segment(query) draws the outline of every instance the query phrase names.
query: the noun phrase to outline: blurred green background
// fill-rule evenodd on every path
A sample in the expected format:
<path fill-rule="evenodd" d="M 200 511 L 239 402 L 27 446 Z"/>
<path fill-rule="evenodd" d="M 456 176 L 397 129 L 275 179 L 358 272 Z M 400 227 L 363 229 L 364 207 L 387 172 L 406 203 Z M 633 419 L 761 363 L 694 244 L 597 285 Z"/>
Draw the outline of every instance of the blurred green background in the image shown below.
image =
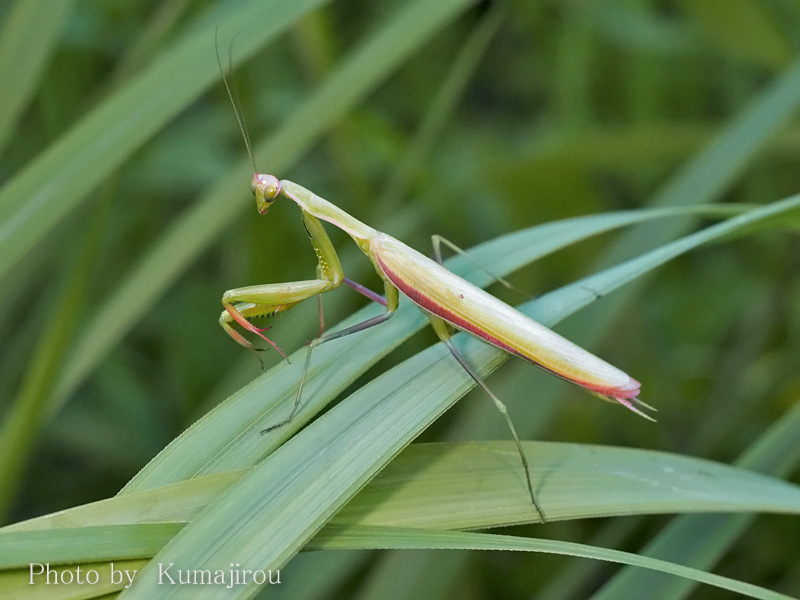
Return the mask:
<path fill-rule="evenodd" d="M 0 6 L 0 284 L 1 516 L 8 523 L 113 495 L 154 455 L 197 418 L 260 373 L 259 363 L 227 337 L 217 324 L 223 290 L 244 285 L 310 278 L 316 263 L 294 205 L 278 203 L 264 219 L 254 211 L 243 143 L 214 58 L 215 27 L 225 67 L 231 59 L 241 110 L 255 144 L 259 169 L 301 183 L 359 218 L 428 253 L 431 233 L 440 233 L 463 248 L 528 225 L 588 213 L 644 206 L 663 196 L 689 162 L 776 88 L 784 99 L 716 164 L 706 164 L 681 202 L 769 202 L 797 193 L 800 128 L 794 115 L 798 83 L 792 70 L 800 45 L 800 4 L 790 0 L 641 0 L 502 2 L 433 1 L 415 16 L 411 3 L 297 2 L 269 12 L 270 3 L 173 0 L 160 3 L 30 0 Z M 644 400 L 660 408 L 658 425 L 634 419 L 516 360 L 488 380 L 529 438 L 650 448 L 732 462 L 797 400 L 800 389 L 797 348 L 800 341 L 800 243 L 789 235 L 773 230 L 695 252 L 663 267 L 611 321 L 599 301 L 558 329 L 577 341 L 591 324 L 590 349 L 641 380 Z M 430 598 L 580 598 L 602 585 L 617 568 L 540 555 L 421 553 L 418 581 L 425 582 L 434 559 L 443 575 L 421 586 Z M 796 562 L 797 518 L 761 516 L 736 542 L 713 571 L 789 593 L 800 591 Z M 620 234 L 614 233 L 569 248 L 512 277 L 515 285 L 535 295 L 593 272 Z M 535 534 L 635 551 L 668 521 L 658 518 L 552 523 Z M 319 597 L 383 597 L 380 575 L 397 555 L 384 552 L 333 566 Z M 424 437 L 506 439 L 503 424 L 484 400 L 473 393 Z M 316 303 L 308 302 L 270 324 L 278 344 L 292 351 L 316 333 Z M 380 288 L 366 260 L 339 231 L 330 231 L 350 278 Z M 325 296 L 326 320 L 331 325 L 365 302 L 346 289 Z M 435 337 L 426 331 L 377 365 L 382 370 L 430 344 Z M 355 60 L 355 53 L 380 30 L 396 27 L 396 37 Z M 491 290 L 515 305 L 525 298 L 501 288 Z M 700 588 L 695 598 L 724 597 L 722 591 Z"/>

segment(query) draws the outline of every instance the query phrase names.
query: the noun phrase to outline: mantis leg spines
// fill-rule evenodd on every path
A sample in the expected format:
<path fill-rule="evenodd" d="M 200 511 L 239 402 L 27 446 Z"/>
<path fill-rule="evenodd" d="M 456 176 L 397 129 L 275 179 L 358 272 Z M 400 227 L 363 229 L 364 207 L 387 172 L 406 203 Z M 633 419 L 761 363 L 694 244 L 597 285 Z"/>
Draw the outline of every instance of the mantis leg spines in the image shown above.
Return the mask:
<path fill-rule="evenodd" d="M 248 317 L 273 315 L 278 312 L 286 310 L 303 300 L 335 288 L 338 284 L 325 279 L 316 279 L 303 281 L 251 286 L 229 290 L 223 295 L 222 304 L 225 309 L 220 318 L 221 325 L 232 338 L 248 349 L 254 349 L 241 335 L 232 335 L 231 321 L 235 321 L 244 329 L 264 339 L 288 361 L 286 354 L 273 342 L 262 333 L 265 329 L 258 328 L 249 321 Z"/>
<path fill-rule="evenodd" d="M 321 222 L 316 217 L 305 211 L 302 211 L 302 223 L 308 235 L 315 253 L 318 262 L 317 271 L 319 278 L 328 281 L 332 285 L 332 289 L 338 287 L 341 283 L 344 277 L 342 268 L 337 254 Z"/>
<path fill-rule="evenodd" d="M 303 372 L 292 409 L 288 418 L 264 430 L 269 431 L 289 422 L 299 410 L 313 350 L 319 344 L 372 327 L 387 320 L 397 308 L 400 290 L 427 314 L 436 332 L 465 371 L 487 394 L 505 419 L 519 452 L 532 502 L 544 522 L 545 517 L 535 498 L 528 463 L 519 438 L 505 406 L 491 391 L 453 345 L 449 323 L 504 351 L 524 358 L 604 399 L 615 399 L 633 410 L 644 405 L 637 400 L 640 384 L 624 372 L 572 343 L 443 267 L 441 245 L 445 244 L 507 287 L 515 289 L 509 282 L 493 273 L 458 247 L 440 236 L 433 236 L 434 261 L 389 235 L 371 228 L 333 204 L 295 183 L 255 172 L 252 185 L 258 211 L 265 215 L 271 203 L 282 195 L 298 205 L 318 263 L 316 280 L 246 288 L 227 292 L 222 300 L 228 314 L 219 319 L 223 327 L 232 338 L 246 347 L 253 347 L 233 327 L 234 320 L 249 331 L 260 334 L 257 328 L 248 322 L 247 317 L 288 308 L 303 299 L 334 289 L 343 283 L 386 307 L 387 312 L 337 332 L 322 335 L 323 321 L 321 316 L 320 336 L 308 344 Z M 348 234 L 369 259 L 385 283 L 385 298 L 345 278 L 338 257 L 321 221 L 329 223 Z"/>
<path fill-rule="evenodd" d="M 248 349 L 257 352 L 263 350 L 257 348 L 232 327 L 231 323 L 235 321 L 244 329 L 257 335 L 267 342 L 288 362 L 290 362 L 287 355 L 283 352 L 277 344 L 262 334 L 271 328 L 258 328 L 250 322 L 240 309 L 233 304 L 227 304 L 223 303 L 225 308 L 220 317 L 219 321 L 224 330 L 238 343 Z M 260 306 L 252 303 L 246 303 L 247 309 L 252 310 Z M 264 365 L 260 358 L 259 359 L 262 365 L 262 370 Z"/>
<path fill-rule="evenodd" d="M 323 302 L 323 297 L 321 294 L 317 296 L 318 302 L 319 329 L 319 332 L 317 337 L 321 337 L 323 335 L 325 327 L 324 317 Z"/>

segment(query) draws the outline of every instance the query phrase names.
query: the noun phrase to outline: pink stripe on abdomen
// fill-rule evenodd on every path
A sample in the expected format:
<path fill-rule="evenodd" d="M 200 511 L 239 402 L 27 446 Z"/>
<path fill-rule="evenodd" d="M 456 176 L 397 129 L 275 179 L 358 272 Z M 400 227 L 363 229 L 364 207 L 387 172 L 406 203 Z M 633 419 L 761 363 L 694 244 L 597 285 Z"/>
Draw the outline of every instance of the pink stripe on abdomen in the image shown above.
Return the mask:
<path fill-rule="evenodd" d="M 405 280 L 397 273 L 392 270 L 377 256 L 377 261 L 386 277 L 406 296 L 423 309 L 433 314 L 460 329 L 468 332 L 484 340 L 488 343 L 513 355 L 518 356 L 555 375 L 592 391 L 618 399 L 623 398 L 632 398 L 638 396 L 638 386 L 632 386 L 633 389 L 611 386 L 601 386 L 568 377 L 546 366 L 502 341 L 474 323 L 455 313 L 425 294 L 420 290 Z"/>

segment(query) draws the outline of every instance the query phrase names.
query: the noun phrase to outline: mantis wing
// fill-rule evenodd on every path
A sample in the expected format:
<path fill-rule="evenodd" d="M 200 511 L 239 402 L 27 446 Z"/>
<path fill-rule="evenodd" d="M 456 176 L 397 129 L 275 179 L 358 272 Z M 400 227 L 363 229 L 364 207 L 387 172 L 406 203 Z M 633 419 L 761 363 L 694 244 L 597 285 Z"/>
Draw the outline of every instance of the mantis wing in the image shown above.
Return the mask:
<path fill-rule="evenodd" d="M 370 249 L 377 264 L 387 279 L 422 309 L 439 317 L 457 328 L 467 332 L 502 350 L 521 357 L 554 374 L 580 385 L 592 393 L 608 400 L 616 400 L 640 414 L 628 400 L 636 401 L 641 384 L 624 372 L 569 341 L 486 292 L 452 273 L 439 264 L 388 235 L 380 234 L 371 241 Z"/>

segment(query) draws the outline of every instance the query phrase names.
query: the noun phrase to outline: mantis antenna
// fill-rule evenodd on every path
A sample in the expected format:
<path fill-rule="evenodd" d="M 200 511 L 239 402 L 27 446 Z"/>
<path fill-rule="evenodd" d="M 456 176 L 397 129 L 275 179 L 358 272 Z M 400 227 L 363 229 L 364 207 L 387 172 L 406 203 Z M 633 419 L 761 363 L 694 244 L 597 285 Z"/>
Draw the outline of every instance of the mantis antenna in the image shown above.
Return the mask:
<path fill-rule="evenodd" d="M 254 174 L 258 172 L 256 167 L 250 139 L 244 120 L 235 100 L 234 89 L 225 74 L 220 57 L 218 43 L 218 27 L 215 31 L 215 52 L 218 65 L 221 76 L 232 106 L 243 138 L 246 146 L 248 155 Z M 229 53 L 232 55 L 232 51 Z"/>

